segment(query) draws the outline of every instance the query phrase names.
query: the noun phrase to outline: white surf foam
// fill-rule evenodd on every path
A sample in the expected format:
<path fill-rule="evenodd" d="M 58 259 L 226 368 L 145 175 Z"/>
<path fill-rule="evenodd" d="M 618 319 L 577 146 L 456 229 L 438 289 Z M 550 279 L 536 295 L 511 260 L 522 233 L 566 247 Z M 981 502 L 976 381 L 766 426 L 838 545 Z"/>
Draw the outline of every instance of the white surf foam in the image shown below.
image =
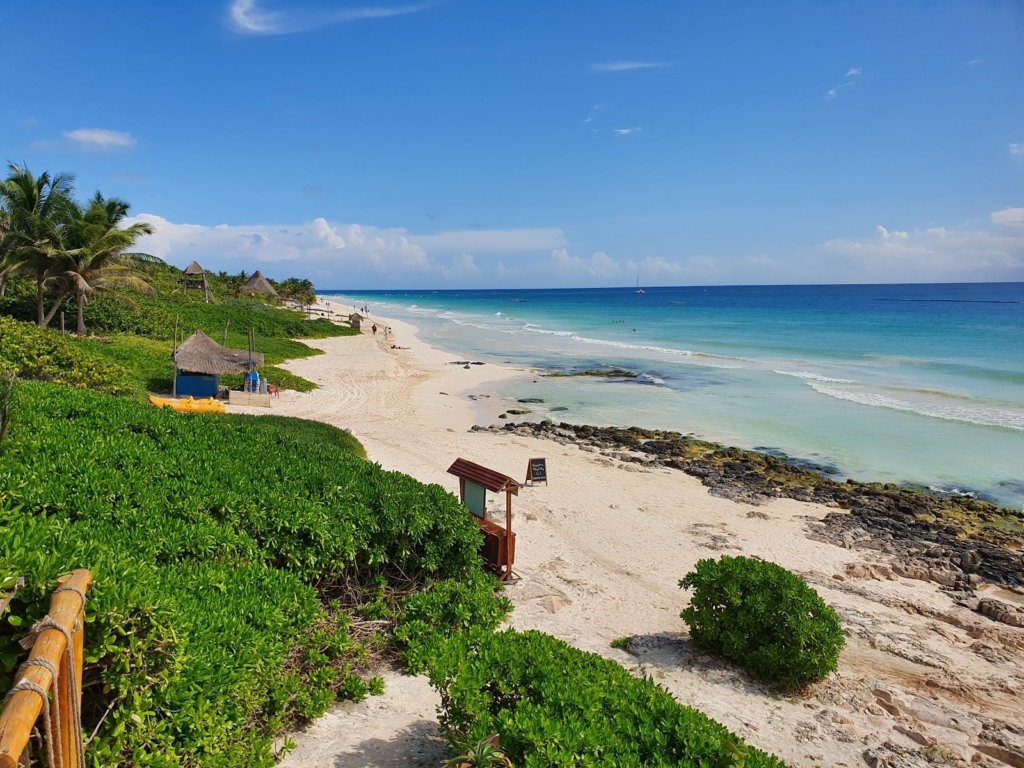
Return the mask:
<path fill-rule="evenodd" d="M 982 426 L 993 426 L 1024 431 L 1024 411 L 1017 409 L 981 406 L 967 407 L 924 402 L 911 402 L 873 392 L 858 391 L 809 380 L 808 383 L 815 391 L 833 398 L 869 406 L 909 412 L 928 417 L 974 424 Z"/>

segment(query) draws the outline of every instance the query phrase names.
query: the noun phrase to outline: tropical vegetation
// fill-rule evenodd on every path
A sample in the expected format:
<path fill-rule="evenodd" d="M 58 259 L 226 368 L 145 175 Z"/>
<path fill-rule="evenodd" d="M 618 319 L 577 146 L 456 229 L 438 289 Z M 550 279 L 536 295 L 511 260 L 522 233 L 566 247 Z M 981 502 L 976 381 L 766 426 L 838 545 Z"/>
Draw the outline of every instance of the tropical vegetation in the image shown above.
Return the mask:
<path fill-rule="evenodd" d="M 798 688 L 823 678 L 836 670 L 845 640 L 838 614 L 802 578 L 774 563 L 743 557 L 724 556 L 718 560 L 704 559 L 678 583 L 680 587 L 694 589 L 690 604 L 681 614 L 695 643 L 702 648 L 739 664 L 761 679 L 788 688 Z"/>
<path fill-rule="evenodd" d="M 0 194 L 0 591 L 25 578 L 0 621 L 0 695 L 9 688 L 21 657 L 19 642 L 46 612 L 57 577 L 77 567 L 91 568 L 96 582 L 87 605 L 83 711 L 87 762 L 93 766 L 270 766 L 275 762 L 274 739 L 283 729 L 316 717 L 337 699 L 355 699 L 382 691 L 373 671 L 383 661 L 403 660 L 410 672 L 427 672 L 441 693 L 454 762 L 481 765 L 587 765 L 780 766 L 779 760 L 753 749 L 703 714 L 678 704 L 652 681 L 635 679 L 620 666 L 539 633 L 494 632 L 511 607 L 482 565 L 480 531 L 462 505 L 443 489 L 373 465 L 354 436 L 327 424 L 273 416 L 179 414 L 140 403 L 148 392 L 170 390 L 173 344 L 198 329 L 231 347 L 244 347 L 251 333 L 268 364 L 260 371 L 279 386 L 307 390 L 315 386 L 276 364 L 320 352 L 300 342 L 359 332 L 279 306 L 276 299 L 241 295 L 249 274 L 206 273 L 204 290 L 191 290 L 183 271 L 134 250 L 149 228 L 127 219 L 128 203 L 98 193 L 84 204 L 74 201 L 71 175 L 40 176 L 13 164 Z M 290 278 L 272 285 L 296 308 L 316 299 L 310 280 Z M 61 306 L 75 306 L 75 334 L 50 327 Z M 488 740 L 500 732 L 501 750 Z"/>
<path fill-rule="evenodd" d="M 0 446 L 0 571 L 21 574 L 26 580 L 0 625 L 0 694 L 8 687 L 20 657 L 18 643 L 33 622 L 45 614 L 56 577 L 76 567 L 90 567 L 96 580 L 88 606 L 83 714 L 91 765 L 272 765 L 272 737 L 287 725 L 317 717 L 338 697 L 357 699 L 381 688 L 372 678 L 371 664 L 398 651 L 389 629 L 404 616 L 403 596 L 427 589 L 415 604 L 416 621 L 432 625 L 455 595 L 468 623 L 493 628 L 509 608 L 480 564 L 478 528 L 450 493 L 364 461 L 361 447 L 343 430 L 300 420 L 178 414 L 122 398 L 44 383 L 22 382 L 13 398 L 8 435 Z"/>
<path fill-rule="evenodd" d="M 653 766 L 781 768 L 784 762 L 751 746 L 699 711 L 680 704 L 663 688 L 646 678 L 638 679 L 614 661 L 573 648 L 560 640 L 536 631 L 518 632 L 510 629 L 500 632 L 464 632 L 447 639 L 427 638 L 430 682 L 441 694 L 440 723 L 451 743 L 470 754 L 488 734 L 500 733 L 501 752 L 513 765 L 535 768 L 590 766 Z"/>

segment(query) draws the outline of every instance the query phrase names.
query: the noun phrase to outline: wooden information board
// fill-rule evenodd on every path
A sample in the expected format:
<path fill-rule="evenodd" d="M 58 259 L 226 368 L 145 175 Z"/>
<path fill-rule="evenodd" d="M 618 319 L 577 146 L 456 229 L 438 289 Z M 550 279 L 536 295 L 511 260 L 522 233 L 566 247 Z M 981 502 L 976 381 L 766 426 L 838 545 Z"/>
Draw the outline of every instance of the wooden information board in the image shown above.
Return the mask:
<path fill-rule="evenodd" d="M 528 468 L 525 483 L 533 483 L 543 481 L 546 485 L 548 482 L 545 458 L 531 458 L 528 462 Z"/>

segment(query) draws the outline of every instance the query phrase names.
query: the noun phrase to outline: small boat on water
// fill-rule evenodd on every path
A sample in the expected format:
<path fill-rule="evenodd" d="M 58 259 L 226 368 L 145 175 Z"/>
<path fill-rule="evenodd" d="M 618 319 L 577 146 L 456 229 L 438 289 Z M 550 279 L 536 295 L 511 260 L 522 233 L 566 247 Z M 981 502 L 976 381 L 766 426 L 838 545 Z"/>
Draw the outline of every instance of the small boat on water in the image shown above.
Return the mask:
<path fill-rule="evenodd" d="M 638 294 L 643 294 L 645 293 L 644 289 L 639 286 L 639 275 L 637 275 L 637 279 L 635 293 Z"/>
<path fill-rule="evenodd" d="M 167 407 L 179 412 L 212 413 L 227 413 L 224 403 L 211 397 L 198 399 L 191 396 L 182 399 L 161 397 L 150 395 L 149 400 L 152 404 L 160 408 Z"/>

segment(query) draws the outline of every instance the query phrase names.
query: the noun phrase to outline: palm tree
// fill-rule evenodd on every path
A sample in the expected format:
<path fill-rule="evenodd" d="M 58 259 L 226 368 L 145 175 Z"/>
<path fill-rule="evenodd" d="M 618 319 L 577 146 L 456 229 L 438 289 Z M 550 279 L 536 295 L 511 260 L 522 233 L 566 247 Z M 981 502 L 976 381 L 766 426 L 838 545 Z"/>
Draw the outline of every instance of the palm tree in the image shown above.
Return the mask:
<path fill-rule="evenodd" d="M 65 249 L 64 239 L 67 228 L 74 215 L 75 206 L 72 196 L 74 175 L 64 173 L 51 177 L 45 172 L 37 179 L 28 168 L 19 166 L 12 162 L 9 166 L 9 175 L 0 186 L 0 199 L 6 211 L 8 229 L 0 243 L 0 264 L 5 277 L 14 272 L 27 271 L 36 275 L 37 323 L 44 326 L 49 319 L 44 318 L 44 296 L 48 275 L 57 254 Z"/>
<path fill-rule="evenodd" d="M 154 229 L 149 223 L 135 223 L 126 227 L 122 224 L 129 210 L 128 203 L 118 198 L 105 198 L 98 191 L 84 209 L 79 208 L 71 227 L 67 240 L 69 247 L 56 254 L 46 280 L 59 283 L 62 299 L 74 296 L 77 307 L 77 335 L 85 335 L 84 307 L 91 293 L 116 285 L 123 285 L 149 292 L 153 290 L 140 268 L 144 263 L 160 262 L 157 258 L 147 254 L 128 252 L 141 236 L 154 233 Z"/>

